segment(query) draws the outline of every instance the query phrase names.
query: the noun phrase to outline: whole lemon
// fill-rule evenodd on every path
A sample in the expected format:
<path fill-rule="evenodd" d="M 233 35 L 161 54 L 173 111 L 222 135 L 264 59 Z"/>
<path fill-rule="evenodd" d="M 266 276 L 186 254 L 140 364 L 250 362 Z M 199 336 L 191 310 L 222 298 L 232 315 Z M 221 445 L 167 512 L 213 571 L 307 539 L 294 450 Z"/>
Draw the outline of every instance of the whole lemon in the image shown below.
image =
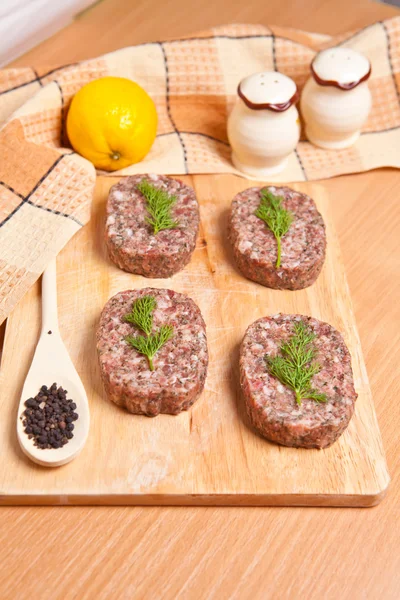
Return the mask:
<path fill-rule="evenodd" d="M 157 112 L 153 101 L 142 87 L 129 79 L 109 76 L 92 81 L 81 88 L 73 98 L 69 110 L 66 124 L 68 137 L 74 150 L 92 162 L 96 168 L 111 171 L 118 170 L 142 160 L 150 150 L 156 136 L 157 122 Z"/>

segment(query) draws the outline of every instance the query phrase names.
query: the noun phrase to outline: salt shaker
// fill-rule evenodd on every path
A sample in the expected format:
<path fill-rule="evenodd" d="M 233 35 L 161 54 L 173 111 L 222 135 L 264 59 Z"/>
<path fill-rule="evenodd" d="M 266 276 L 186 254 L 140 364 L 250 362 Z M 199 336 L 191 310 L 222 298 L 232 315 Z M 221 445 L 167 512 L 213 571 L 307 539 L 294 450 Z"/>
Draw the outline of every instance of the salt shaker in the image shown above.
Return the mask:
<path fill-rule="evenodd" d="M 363 125 L 367 119 L 372 104 L 371 95 L 367 82 L 371 72 L 371 66 L 369 61 L 363 54 L 351 49 L 338 47 L 325 50 L 317 54 L 311 65 L 311 71 L 312 75 L 303 89 L 300 106 L 305 123 L 305 132 L 308 139 L 315 145 L 328 149 L 339 149 L 349 147 L 358 139 Z"/>
<path fill-rule="evenodd" d="M 232 150 L 232 162 L 237 169 L 247 174 L 261 179 L 284 170 L 288 155 L 296 148 L 300 134 L 300 127 L 298 113 L 295 104 L 298 99 L 298 93 L 296 85 L 292 79 L 280 73 L 273 71 L 266 71 L 251 75 L 242 80 L 238 87 L 236 103 L 228 120 L 228 136 Z"/>

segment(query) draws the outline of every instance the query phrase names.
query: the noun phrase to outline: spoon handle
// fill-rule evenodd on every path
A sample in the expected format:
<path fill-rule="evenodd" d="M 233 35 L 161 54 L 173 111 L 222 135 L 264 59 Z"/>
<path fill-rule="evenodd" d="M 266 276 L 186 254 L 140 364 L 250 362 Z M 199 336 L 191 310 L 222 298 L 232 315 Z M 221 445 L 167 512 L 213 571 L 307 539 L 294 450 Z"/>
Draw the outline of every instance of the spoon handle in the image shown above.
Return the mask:
<path fill-rule="evenodd" d="M 54 333 L 58 332 L 58 322 L 57 299 L 57 284 L 56 261 L 54 258 L 49 264 L 42 276 L 42 333 L 47 333 L 50 331 Z"/>

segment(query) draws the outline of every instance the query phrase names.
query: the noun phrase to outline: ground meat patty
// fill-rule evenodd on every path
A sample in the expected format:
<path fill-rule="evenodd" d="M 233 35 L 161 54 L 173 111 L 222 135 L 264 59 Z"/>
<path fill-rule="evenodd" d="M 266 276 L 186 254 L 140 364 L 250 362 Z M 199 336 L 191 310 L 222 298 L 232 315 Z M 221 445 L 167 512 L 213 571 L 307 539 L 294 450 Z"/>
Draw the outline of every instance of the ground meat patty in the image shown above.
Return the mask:
<path fill-rule="evenodd" d="M 310 448 L 325 448 L 334 443 L 347 427 L 353 414 L 357 395 L 354 388 L 350 354 L 340 333 L 330 325 L 312 318 L 299 315 L 279 315 L 261 318 L 249 326 L 242 342 L 240 356 L 240 377 L 248 414 L 253 425 L 261 435 L 274 442 L 287 446 Z M 266 355 L 273 356 L 277 354 L 282 343 L 292 335 L 294 322 L 303 320 L 317 336 L 314 341 L 317 351 L 315 359 L 322 369 L 312 378 L 312 387 L 318 391 L 326 394 L 327 403 L 319 403 L 310 399 L 303 399 L 300 407 L 295 400 L 295 393 L 289 388 L 281 384 L 278 379 L 269 374 L 265 359 Z"/>
<path fill-rule="evenodd" d="M 176 414 L 189 408 L 200 395 L 204 387 L 208 363 L 208 355 L 205 324 L 198 306 L 189 297 L 173 291 L 150 288 L 139 290 L 130 290 L 119 293 L 110 299 L 103 309 L 97 334 L 97 346 L 102 378 L 108 398 L 131 413 L 155 416 L 161 413 Z M 146 356 L 139 353 L 124 340 L 127 335 L 138 335 L 142 333 L 133 325 L 124 321 L 124 315 L 131 312 L 133 302 L 141 297 L 150 295 L 155 298 L 157 305 L 153 315 L 153 332 L 164 324 L 170 324 L 174 327 L 173 336 L 157 353 L 154 358 L 154 371 L 150 371 Z"/>
<path fill-rule="evenodd" d="M 266 189 L 283 198 L 282 206 L 295 216 L 288 232 L 281 240 L 282 251 L 281 258 L 281 265 L 277 270 L 275 266 L 277 258 L 277 245 L 275 237 L 264 222 L 254 214 L 260 202 L 262 188 L 250 188 L 236 195 L 232 203 L 229 225 L 229 238 L 233 248 L 235 260 L 239 269 L 245 277 L 270 288 L 295 290 L 307 287 L 314 283 L 322 268 L 325 257 L 326 239 L 324 222 L 311 197 L 286 187 L 268 186 Z"/>
<path fill-rule="evenodd" d="M 148 277 L 161 278 L 169 277 L 183 268 L 189 261 L 195 247 L 199 226 L 199 209 L 194 190 L 180 181 L 161 175 L 137 175 L 123 178 L 111 188 L 107 203 L 106 242 L 110 258 L 121 269 Z M 171 210 L 172 218 L 180 224 L 176 228 L 163 230 L 154 235 L 152 226 L 145 221 L 149 214 L 146 207 L 146 200 L 137 188 L 137 184 L 146 178 L 151 184 L 166 191 L 171 195 L 176 195 L 177 200 Z"/>

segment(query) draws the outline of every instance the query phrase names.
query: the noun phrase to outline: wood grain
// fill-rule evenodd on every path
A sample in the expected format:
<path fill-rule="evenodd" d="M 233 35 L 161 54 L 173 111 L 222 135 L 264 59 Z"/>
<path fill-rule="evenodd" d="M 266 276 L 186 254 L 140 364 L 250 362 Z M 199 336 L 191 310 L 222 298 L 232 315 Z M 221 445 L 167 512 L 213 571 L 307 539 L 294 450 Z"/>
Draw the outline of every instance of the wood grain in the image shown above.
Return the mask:
<path fill-rule="evenodd" d="M 72 507 L 38 508 L 5 507 L 0 510 L 0 597 L 5 600 L 137 599 L 231 599 L 248 600 L 282 599 L 333 600 L 398 599 L 400 595 L 400 402 L 400 383 L 398 361 L 400 310 L 400 288 L 398 246 L 400 219 L 398 200 L 398 171 L 382 170 L 323 182 L 333 200 L 331 210 L 339 238 L 379 423 L 381 429 L 392 481 L 388 495 L 378 507 L 372 509 L 268 508 L 173 508 Z M 84 15 L 82 19 L 18 61 L 22 65 L 68 62 L 142 40 L 165 37 L 172 27 L 181 32 L 195 31 L 199 28 L 223 22 L 241 21 L 271 23 L 331 33 L 347 30 L 396 14 L 396 9 L 375 2 L 330 0 L 224 2 L 217 0 L 195 3 L 188 0 L 172 0 L 146 12 L 145 0 L 105 0 L 104 5 L 125 5 L 125 14 L 110 11 L 105 21 L 100 5 Z"/>
<path fill-rule="evenodd" d="M 352 0 L 350 11 L 348 0 L 271 0 L 267 2 L 259 0 L 232 0 L 228 2 L 207 0 L 202 2 L 179 0 L 171 0 L 164 2 L 157 0 L 104 0 L 92 9 L 88 9 L 80 18 L 53 37 L 39 45 L 24 56 L 17 59 L 12 65 L 52 64 L 70 62 L 88 58 L 123 47 L 143 42 L 175 37 L 204 30 L 214 26 L 233 22 L 250 23 L 273 24 L 332 34 L 338 33 L 364 26 L 376 20 L 398 14 L 395 8 L 361 0 Z"/>
<path fill-rule="evenodd" d="M 15 411 L 40 327 L 38 286 L 25 296 L 9 319 L 0 380 L 1 409 L 4 416 L 0 423 L 0 504 L 182 504 L 368 506 L 378 503 L 385 493 L 389 479 L 339 246 L 329 209 L 334 199 L 328 198 L 322 186 L 315 183 L 296 186 L 314 198 L 327 226 L 327 254 L 323 270 L 315 285 L 298 292 L 270 290 L 246 279 L 235 268 L 226 234 L 230 205 L 234 195 L 250 186 L 249 182 L 238 177 L 217 175 L 188 177 L 183 180 L 194 187 L 200 205 L 201 225 L 196 248 L 189 266 L 169 280 L 148 279 L 121 271 L 108 260 L 104 240 L 105 205 L 112 178 L 98 178 L 90 222 L 73 239 L 59 256 L 57 263 L 60 332 L 88 394 L 92 426 L 86 446 L 79 457 L 61 469 L 48 469 L 32 464 L 17 445 L 15 430 Z M 330 448 L 323 451 L 286 448 L 267 442 L 252 431 L 246 418 L 238 377 L 238 350 L 246 328 L 258 318 L 278 312 L 311 315 L 331 324 L 342 332 L 351 354 L 355 385 L 359 395 L 354 416 L 344 435 Z M 206 323 L 210 360 L 205 390 L 192 409 L 177 416 L 161 415 L 154 419 L 131 415 L 106 400 L 97 365 L 95 334 L 101 310 L 110 297 L 125 289 L 139 289 L 148 286 L 171 289 L 189 295 L 199 305 Z"/>

